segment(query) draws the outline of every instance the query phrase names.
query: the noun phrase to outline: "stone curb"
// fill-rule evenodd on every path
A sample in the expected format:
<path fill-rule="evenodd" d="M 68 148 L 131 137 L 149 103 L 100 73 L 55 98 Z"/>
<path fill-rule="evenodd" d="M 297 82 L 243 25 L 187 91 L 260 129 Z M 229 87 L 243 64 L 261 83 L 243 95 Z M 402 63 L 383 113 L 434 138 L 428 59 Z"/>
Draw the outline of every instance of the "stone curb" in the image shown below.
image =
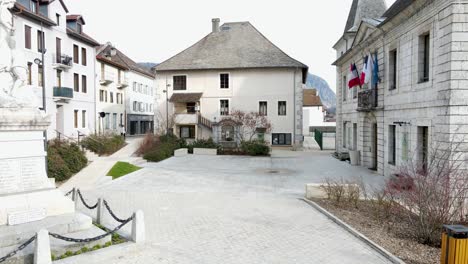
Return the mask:
<path fill-rule="evenodd" d="M 310 200 L 303 198 L 299 198 L 317 210 L 321 213 L 344 229 L 363 242 L 379 253 L 394 264 L 406 264 L 404 262 L 394 255 L 372 241 L 361 233 L 332 214 L 320 206 L 316 203 Z"/>

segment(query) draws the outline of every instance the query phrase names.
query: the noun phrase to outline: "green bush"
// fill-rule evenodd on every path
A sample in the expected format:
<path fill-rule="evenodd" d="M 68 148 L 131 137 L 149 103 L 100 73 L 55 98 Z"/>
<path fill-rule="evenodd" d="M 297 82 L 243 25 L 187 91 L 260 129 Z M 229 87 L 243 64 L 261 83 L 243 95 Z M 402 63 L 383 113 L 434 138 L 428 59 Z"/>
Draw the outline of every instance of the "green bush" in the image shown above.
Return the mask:
<path fill-rule="evenodd" d="M 60 143 L 60 145 L 57 149 L 59 154 L 65 162 L 72 173 L 77 173 L 81 170 L 87 165 L 88 161 L 84 153 L 79 147 L 78 145 L 74 143 L 68 144 Z"/>
<path fill-rule="evenodd" d="M 266 156 L 270 154 L 270 148 L 267 144 L 266 142 L 262 141 L 255 140 L 253 141 L 246 141 L 241 143 L 241 151 L 251 156 Z"/>
<path fill-rule="evenodd" d="M 69 179 L 72 175 L 72 173 L 68 167 L 66 163 L 59 154 L 58 151 L 52 148 L 48 148 L 47 158 L 48 172 L 48 177 L 53 178 L 58 182 L 63 181 Z"/>
<path fill-rule="evenodd" d="M 158 162 L 166 159 L 172 157 L 175 150 L 178 149 L 175 144 L 169 143 L 162 143 L 155 147 L 155 149 L 149 152 L 144 155 L 144 159 L 153 162 Z"/>
<path fill-rule="evenodd" d="M 125 141 L 123 137 L 119 135 L 102 135 L 92 134 L 83 139 L 81 143 L 83 147 L 99 155 L 109 155 L 114 153 L 119 150 L 125 145 Z"/>

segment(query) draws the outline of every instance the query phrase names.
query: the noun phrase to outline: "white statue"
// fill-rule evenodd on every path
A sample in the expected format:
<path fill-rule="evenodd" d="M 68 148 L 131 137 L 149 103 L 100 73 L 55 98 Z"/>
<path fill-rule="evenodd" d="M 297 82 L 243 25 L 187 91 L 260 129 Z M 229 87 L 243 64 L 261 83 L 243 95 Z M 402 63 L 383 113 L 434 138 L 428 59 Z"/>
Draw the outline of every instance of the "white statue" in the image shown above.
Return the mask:
<path fill-rule="evenodd" d="M 15 31 L 13 21 L 13 16 L 10 9 L 14 7 L 16 0 L 0 0 L 0 108 L 15 108 L 32 107 L 35 105 L 34 100 L 34 95 L 31 89 L 26 84 L 28 75 L 28 71 L 25 66 L 25 61 L 21 52 L 17 50 L 15 38 Z"/>

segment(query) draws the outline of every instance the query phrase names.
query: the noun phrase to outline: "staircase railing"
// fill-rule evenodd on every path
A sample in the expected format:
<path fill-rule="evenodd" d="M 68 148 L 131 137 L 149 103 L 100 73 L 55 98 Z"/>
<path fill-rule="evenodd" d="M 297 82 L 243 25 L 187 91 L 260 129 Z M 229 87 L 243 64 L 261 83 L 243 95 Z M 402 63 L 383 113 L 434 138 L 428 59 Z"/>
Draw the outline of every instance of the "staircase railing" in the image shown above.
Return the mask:
<path fill-rule="evenodd" d="M 211 121 L 208 119 L 204 117 L 200 114 L 198 114 L 198 124 L 202 125 L 210 129 L 212 129 L 213 126 Z"/>

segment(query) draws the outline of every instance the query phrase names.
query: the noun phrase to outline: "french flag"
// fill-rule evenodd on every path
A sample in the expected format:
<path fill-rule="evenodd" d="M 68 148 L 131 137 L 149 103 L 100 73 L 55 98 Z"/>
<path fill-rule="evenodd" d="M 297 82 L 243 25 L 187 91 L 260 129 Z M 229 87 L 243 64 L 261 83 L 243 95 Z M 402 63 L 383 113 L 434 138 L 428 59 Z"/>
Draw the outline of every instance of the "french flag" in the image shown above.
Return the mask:
<path fill-rule="evenodd" d="M 350 89 L 356 86 L 360 86 L 361 84 L 361 83 L 358 71 L 355 63 L 352 63 L 350 69 L 350 75 L 348 85 L 349 89 Z"/>
<path fill-rule="evenodd" d="M 373 56 L 369 55 L 364 58 L 364 63 L 363 68 L 361 74 L 361 80 L 360 78 L 361 85 L 366 84 L 367 84 L 370 82 L 372 75 L 372 57 Z"/>

